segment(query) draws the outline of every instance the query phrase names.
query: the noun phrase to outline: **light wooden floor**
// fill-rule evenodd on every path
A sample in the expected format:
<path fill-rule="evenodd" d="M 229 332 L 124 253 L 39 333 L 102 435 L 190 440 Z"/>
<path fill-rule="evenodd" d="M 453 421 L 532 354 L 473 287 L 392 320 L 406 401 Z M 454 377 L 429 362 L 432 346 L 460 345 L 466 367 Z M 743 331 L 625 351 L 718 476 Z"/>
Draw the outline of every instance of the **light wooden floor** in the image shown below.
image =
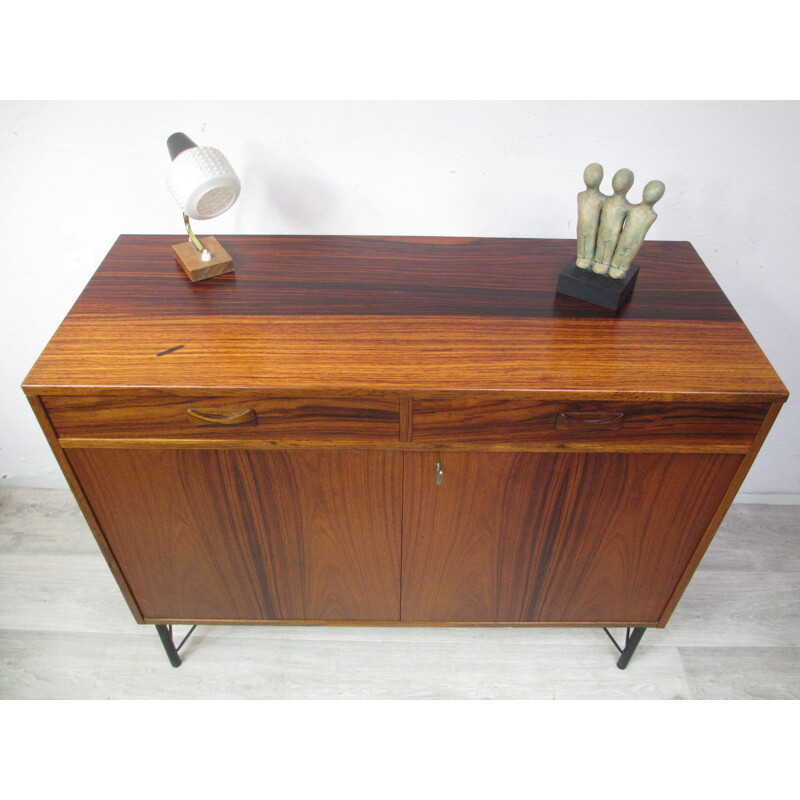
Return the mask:
<path fill-rule="evenodd" d="M 494 629 L 283 627 L 199 627 L 182 652 L 184 666 L 171 669 L 153 627 L 136 625 L 71 495 L 65 491 L 3 488 L 0 499 L 0 698 L 360 698 L 540 699 L 639 698 L 800 698 L 800 506 L 734 505 L 666 629 L 647 632 L 628 670 L 615 668 L 616 652 L 601 629 Z"/>

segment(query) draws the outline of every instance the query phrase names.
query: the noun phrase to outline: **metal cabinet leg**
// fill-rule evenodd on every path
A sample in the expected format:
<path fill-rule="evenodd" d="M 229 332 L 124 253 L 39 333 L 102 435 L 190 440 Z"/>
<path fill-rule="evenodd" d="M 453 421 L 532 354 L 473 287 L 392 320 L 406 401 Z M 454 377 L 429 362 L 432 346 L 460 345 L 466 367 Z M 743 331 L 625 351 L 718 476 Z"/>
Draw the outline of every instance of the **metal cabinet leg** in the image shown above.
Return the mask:
<path fill-rule="evenodd" d="M 182 662 L 178 652 L 197 626 L 193 626 L 177 647 L 175 646 L 172 633 L 172 625 L 155 625 L 156 629 L 172 666 L 175 668 L 180 667 Z"/>
<path fill-rule="evenodd" d="M 624 648 L 619 645 L 607 628 L 603 629 L 621 654 L 617 662 L 617 667 L 623 671 L 628 665 L 646 630 L 646 627 L 635 627 L 633 628 L 627 628 Z"/>

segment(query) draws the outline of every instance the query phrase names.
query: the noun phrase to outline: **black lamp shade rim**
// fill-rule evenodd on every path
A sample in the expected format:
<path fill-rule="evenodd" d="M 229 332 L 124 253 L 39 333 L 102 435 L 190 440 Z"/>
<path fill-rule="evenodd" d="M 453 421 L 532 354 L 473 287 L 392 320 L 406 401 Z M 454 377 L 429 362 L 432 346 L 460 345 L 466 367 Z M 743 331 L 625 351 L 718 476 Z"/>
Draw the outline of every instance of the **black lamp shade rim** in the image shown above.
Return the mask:
<path fill-rule="evenodd" d="M 171 160 L 174 161 L 176 157 L 186 150 L 197 147 L 196 143 L 184 133 L 180 132 L 176 132 L 169 136 L 167 140 L 167 145 Z"/>

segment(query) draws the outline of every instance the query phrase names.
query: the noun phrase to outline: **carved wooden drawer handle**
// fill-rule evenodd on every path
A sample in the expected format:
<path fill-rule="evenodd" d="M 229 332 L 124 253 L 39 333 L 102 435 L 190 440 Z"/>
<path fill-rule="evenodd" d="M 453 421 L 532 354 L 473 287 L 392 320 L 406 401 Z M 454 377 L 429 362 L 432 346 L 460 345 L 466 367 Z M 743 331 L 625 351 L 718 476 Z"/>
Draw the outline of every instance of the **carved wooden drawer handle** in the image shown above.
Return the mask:
<path fill-rule="evenodd" d="M 203 411 L 191 408 L 186 411 L 188 416 L 200 421 L 211 424 L 228 426 L 250 424 L 256 423 L 256 414 L 253 408 L 229 412 L 211 411 Z"/>
<path fill-rule="evenodd" d="M 556 430 L 584 430 L 598 428 L 613 430 L 621 428 L 625 415 L 623 411 L 611 414 L 601 412 L 561 412 L 556 419 Z"/>

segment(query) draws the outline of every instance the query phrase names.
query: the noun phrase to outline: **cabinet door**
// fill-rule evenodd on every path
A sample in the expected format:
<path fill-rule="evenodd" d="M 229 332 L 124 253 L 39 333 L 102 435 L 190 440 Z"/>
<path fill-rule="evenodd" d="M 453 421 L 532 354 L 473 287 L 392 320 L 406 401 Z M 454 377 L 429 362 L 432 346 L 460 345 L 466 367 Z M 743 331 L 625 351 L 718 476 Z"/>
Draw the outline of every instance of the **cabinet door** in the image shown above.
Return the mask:
<path fill-rule="evenodd" d="M 738 455 L 574 453 L 405 453 L 402 620 L 418 622 L 656 623 L 742 459 Z M 436 461 L 442 465 L 441 484 L 436 483 Z"/>
<path fill-rule="evenodd" d="M 380 452 L 226 450 L 71 449 L 68 456 L 143 615 L 148 620 L 209 620 L 252 621 L 267 620 L 398 621 L 400 596 L 399 575 L 402 453 Z"/>

